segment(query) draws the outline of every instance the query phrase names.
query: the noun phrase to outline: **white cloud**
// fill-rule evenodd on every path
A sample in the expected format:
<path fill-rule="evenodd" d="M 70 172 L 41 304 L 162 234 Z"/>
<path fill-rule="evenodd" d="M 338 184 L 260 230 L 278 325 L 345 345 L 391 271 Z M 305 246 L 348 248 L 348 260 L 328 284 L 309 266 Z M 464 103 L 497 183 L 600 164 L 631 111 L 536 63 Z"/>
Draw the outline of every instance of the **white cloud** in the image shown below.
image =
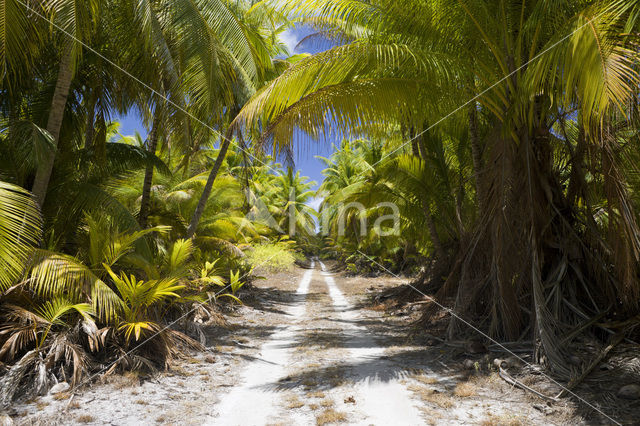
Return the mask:
<path fill-rule="evenodd" d="M 280 40 L 286 45 L 288 49 L 290 54 L 294 53 L 295 48 L 299 42 L 298 37 L 293 29 L 287 29 L 279 35 Z"/>
<path fill-rule="evenodd" d="M 324 197 L 316 197 L 318 198 L 313 198 L 309 200 L 306 204 L 308 205 L 317 211 L 319 210 L 321 204 L 324 200 Z"/>

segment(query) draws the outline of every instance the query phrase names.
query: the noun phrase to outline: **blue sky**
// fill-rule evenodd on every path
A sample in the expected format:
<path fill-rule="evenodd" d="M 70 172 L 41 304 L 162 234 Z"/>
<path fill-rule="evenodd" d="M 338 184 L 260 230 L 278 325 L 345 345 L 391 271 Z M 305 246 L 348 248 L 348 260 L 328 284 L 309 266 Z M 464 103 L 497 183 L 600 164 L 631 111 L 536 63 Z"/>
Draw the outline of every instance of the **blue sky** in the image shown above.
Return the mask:
<path fill-rule="evenodd" d="M 297 137 L 295 141 L 299 142 L 294 147 L 294 157 L 296 169 L 316 183 L 316 189 L 322 181 L 323 177 L 321 173 L 323 165 L 319 160 L 314 157 L 317 155 L 326 156 L 330 155 L 333 150 L 333 145 L 339 145 L 339 140 L 323 142 L 314 141 L 310 138 L 303 138 Z M 299 42 L 314 31 L 311 28 L 303 27 L 288 30 L 281 35 L 281 39 L 287 46 L 292 54 L 307 53 L 317 53 L 331 46 L 327 40 L 315 40 L 303 43 L 298 47 Z M 131 115 L 117 118 L 121 124 L 120 133 L 127 135 L 132 135 L 137 131 L 142 135 L 143 139 L 146 138 L 147 131 L 137 116 Z M 312 200 L 309 204 L 316 208 L 322 200 Z"/>

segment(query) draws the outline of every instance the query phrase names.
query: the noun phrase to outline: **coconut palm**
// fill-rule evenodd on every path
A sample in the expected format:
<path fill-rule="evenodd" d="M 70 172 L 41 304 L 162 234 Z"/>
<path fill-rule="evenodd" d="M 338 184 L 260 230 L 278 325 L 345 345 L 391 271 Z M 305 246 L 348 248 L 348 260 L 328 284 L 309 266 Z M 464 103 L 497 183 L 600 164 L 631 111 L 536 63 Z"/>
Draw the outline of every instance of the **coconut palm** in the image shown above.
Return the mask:
<path fill-rule="evenodd" d="M 268 200 L 267 205 L 271 207 L 271 212 L 281 230 L 293 238 L 299 233 L 303 236 L 314 233 L 315 225 L 315 211 L 307 204 L 315 192 L 311 189 L 316 183 L 308 181 L 308 178 L 301 176 L 300 171 L 294 172 L 292 168 L 288 168 L 286 172 L 282 172 L 276 176 L 270 184 L 270 190 L 265 194 Z"/>
<path fill-rule="evenodd" d="M 234 11 L 247 23 L 247 31 L 252 34 L 253 46 L 259 57 L 258 77 L 252 80 L 246 79 L 240 81 L 235 91 L 239 94 L 225 116 L 226 120 L 224 133 L 220 132 L 220 147 L 217 160 L 212 167 L 206 184 L 187 230 L 186 236 L 190 239 L 194 236 L 214 183 L 237 130 L 231 123 L 235 120 L 238 112 L 253 93 L 267 82 L 299 60 L 301 56 L 295 55 L 284 60 L 272 58 L 289 53 L 278 37 L 286 28 L 288 23 L 285 17 L 277 11 L 275 6 L 266 1 L 259 1 L 250 6 L 241 2 L 236 2 Z M 240 137 L 238 142 L 243 144 Z"/>
<path fill-rule="evenodd" d="M 229 164 L 224 151 L 215 149 L 220 129 L 226 129 L 233 107 L 247 99 L 256 86 L 285 68 L 286 61 L 273 61 L 271 56 L 285 52 L 277 37 L 287 22 L 264 2 L 197 1 L 125 0 L 78 2 L 59 0 L 18 2 L 0 2 L 0 83 L 3 95 L 0 107 L 0 356 L 3 369 L 0 398 L 4 406 L 18 393 L 44 392 L 53 381 L 68 379 L 73 383 L 99 363 L 109 362 L 110 372 L 117 368 L 166 367 L 179 342 L 194 346 L 193 340 L 173 330 L 163 330 L 166 323 L 191 309 L 211 315 L 221 296 L 237 302 L 248 268 L 241 247 L 273 237 L 275 232 L 245 216 L 249 208 L 243 191 L 251 165 L 246 150 L 233 150 Z M 147 139 L 119 135 L 113 116 L 136 113 L 150 131 Z M 182 239 L 195 215 L 194 239 Z M 150 343 L 145 339 L 162 330 Z M 127 347 L 133 353 L 122 356 Z"/>

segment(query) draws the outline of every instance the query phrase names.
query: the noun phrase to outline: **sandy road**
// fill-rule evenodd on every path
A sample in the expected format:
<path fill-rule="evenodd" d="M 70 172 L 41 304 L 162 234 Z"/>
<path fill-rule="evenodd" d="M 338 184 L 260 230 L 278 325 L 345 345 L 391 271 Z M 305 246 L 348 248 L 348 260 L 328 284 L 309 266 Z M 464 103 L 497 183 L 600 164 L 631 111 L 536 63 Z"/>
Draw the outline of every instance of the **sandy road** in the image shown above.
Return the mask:
<path fill-rule="evenodd" d="M 226 317 L 229 322 L 226 326 L 211 324 L 204 328 L 208 342 L 208 352 L 187 354 L 173 362 L 170 370 L 142 378 L 134 373 L 110 376 L 70 395 L 48 395 L 15 404 L 11 414 L 19 425 L 62 425 L 79 423 L 93 425 L 263 425 L 280 424 L 303 425 L 354 424 L 361 425 L 408 425 L 431 424 L 462 425 L 491 424 L 584 424 L 569 411 L 555 406 L 548 414 L 535 408 L 529 396 L 508 386 L 493 374 L 475 374 L 460 368 L 466 354 L 451 354 L 447 346 L 432 346 L 409 337 L 401 319 L 366 307 L 372 290 L 399 285 L 390 277 L 367 278 L 333 275 L 317 260 L 311 269 L 299 269 L 271 275 L 246 294 L 246 305 L 240 306 Z M 483 362 L 480 355 L 473 360 Z"/>
<path fill-rule="evenodd" d="M 268 388 L 270 384 L 276 383 L 287 375 L 286 365 L 291 355 L 291 347 L 295 341 L 295 336 L 299 329 L 297 323 L 304 316 L 306 297 L 314 270 L 308 269 L 304 274 L 300 281 L 296 294 L 295 304 L 286 308 L 284 312 L 289 318 L 288 324 L 281 326 L 279 330 L 272 334 L 269 340 L 263 344 L 258 354 L 259 358 L 249 364 L 243 371 L 241 383 L 224 396 L 216 408 L 217 416 L 206 423 L 225 425 L 256 425 L 267 424 L 277 419 L 280 400 L 279 395 Z M 311 268 L 316 265 L 312 261 Z"/>
<path fill-rule="evenodd" d="M 350 349 L 348 362 L 354 366 L 352 372 L 354 380 L 354 399 L 362 402 L 358 406 L 358 416 L 360 420 L 352 423 L 367 425 L 373 424 L 388 425 L 405 425 L 422 424 L 423 422 L 415 403 L 405 385 L 401 384 L 398 378 L 390 380 L 382 380 L 379 373 L 393 368 L 384 358 L 385 349 L 378 345 L 375 339 L 364 326 L 357 325 L 358 313 L 339 289 L 332 274 L 326 271 L 325 265 L 321 262 L 322 273 L 335 309 L 345 324 L 346 329 L 352 331 L 351 336 L 358 336 L 364 343 Z"/>
<path fill-rule="evenodd" d="M 378 345 L 375 338 L 362 326 L 357 325 L 358 313 L 336 284 L 333 274 L 327 271 L 325 265 L 320 261 L 321 271 L 313 269 L 316 263 L 312 261 L 311 268 L 302 276 L 297 292 L 297 299 L 294 305 L 285 310 L 288 320 L 261 348 L 258 360 L 249 364 L 242 374 L 241 384 L 225 395 L 216 409 L 218 414 L 210 420 L 210 424 L 223 425 L 263 425 L 292 421 L 296 424 L 315 424 L 313 414 L 302 410 L 287 409 L 283 395 L 273 390 L 291 373 L 286 366 L 291 364 L 292 350 L 303 329 L 300 323 L 307 319 L 305 305 L 311 303 L 306 298 L 312 278 L 317 274 L 321 275 L 332 306 L 323 306 L 330 315 L 322 315 L 324 320 L 330 319 L 338 320 L 341 325 L 344 345 L 350 349 L 343 353 L 342 367 L 349 384 L 335 390 L 335 394 L 347 394 L 359 403 L 348 406 L 348 422 L 352 424 L 373 425 L 416 425 L 424 423 L 410 393 L 398 378 L 381 380 L 379 373 L 391 368 L 384 359 L 384 348 Z M 334 361 L 325 358 L 325 364 L 316 362 L 309 373 L 313 379 L 313 372 L 330 366 Z M 321 388 L 331 388 L 319 377 L 314 386 Z M 304 372 L 296 371 L 301 376 Z"/>

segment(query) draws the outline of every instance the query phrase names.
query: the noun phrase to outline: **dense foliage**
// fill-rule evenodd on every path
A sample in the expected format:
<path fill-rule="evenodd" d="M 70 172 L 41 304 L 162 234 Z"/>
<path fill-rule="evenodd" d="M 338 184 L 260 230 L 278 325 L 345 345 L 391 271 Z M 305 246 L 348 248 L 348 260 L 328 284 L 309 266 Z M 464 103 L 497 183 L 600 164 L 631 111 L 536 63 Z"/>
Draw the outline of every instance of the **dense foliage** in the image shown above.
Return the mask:
<path fill-rule="evenodd" d="M 58 380 L 77 385 L 91 372 L 109 372 L 121 369 L 166 367 L 181 346 L 199 347 L 200 343 L 168 326 L 180 318 L 182 329 L 197 337 L 195 317 L 205 322 L 223 299 L 238 304 L 237 292 L 249 278 L 253 267 L 271 263 L 272 258 L 245 256 L 251 245 L 277 243 L 288 237 L 289 216 L 306 226 L 313 219 L 304 204 L 310 196 L 306 179 L 293 174 L 257 150 L 251 153 L 226 128 L 250 95 L 289 66 L 286 49 L 277 37 L 289 24 L 263 2 L 191 1 L 71 1 L 61 0 L 0 2 L 0 84 L 2 89 L 0 157 L 0 400 L 7 405 L 18 392 L 41 393 Z M 148 137 L 121 135 L 117 116 L 137 116 L 148 128 Z M 266 215 L 254 214 L 257 205 L 271 206 Z M 290 194 L 295 194 L 295 214 L 289 215 Z M 290 257 L 293 244 L 279 243 Z"/>

